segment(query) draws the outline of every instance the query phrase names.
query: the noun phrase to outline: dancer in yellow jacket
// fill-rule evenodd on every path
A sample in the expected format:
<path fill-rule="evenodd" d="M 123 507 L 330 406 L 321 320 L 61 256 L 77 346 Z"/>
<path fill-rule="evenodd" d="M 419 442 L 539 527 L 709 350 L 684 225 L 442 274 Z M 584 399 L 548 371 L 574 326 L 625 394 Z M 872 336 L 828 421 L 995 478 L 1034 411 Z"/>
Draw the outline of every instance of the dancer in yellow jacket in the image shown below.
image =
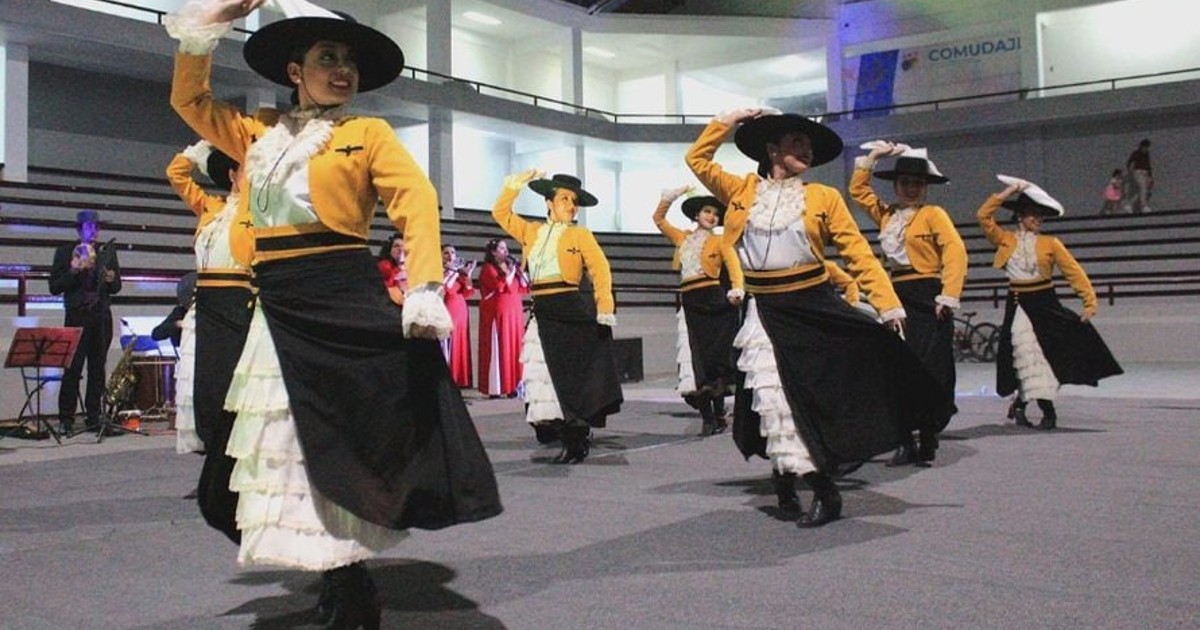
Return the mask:
<path fill-rule="evenodd" d="M 1086 273 L 1060 240 L 1042 233 L 1043 218 L 1063 216 L 1064 207 L 1039 186 L 1018 178 L 1000 175 L 1000 180 L 1008 186 L 989 197 L 978 210 L 978 219 L 985 236 L 998 249 L 992 266 L 1004 270 L 1010 284 L 997 355 L 997 393 L 1003 396 L 1018 392 L 1008 414 L 1021 426 L 1033 426 L 1027 420 L 1026 407 L 1028 400 L 1035 400 L 1044 415 L 1036 428 L 1047 430 L 1057 428 L 1057 414 L 1053 402 L 1060 384 L 1082 384 L 1096 386 L 1100 378 L 1124 373 L 1089 320 L 1096 315 L 1097 298 Z M 1053 270 L 1057 265 L 1083 303 L 1083 314 L 1078 315 L 1061 305 L 1053 287 Z M 994 215 L 1002 207 L 1012 210 L 1017 224 L 1016 231 L 1005 230 L 998 225 Z"/>
<path fill-rule="evenodd" d="M 686 160 L 693 173 L 718 199 L 727 200 L 724 239 L 737 249 L 749 302 L 735 345 L 742 350 L 737 366 L 745 375 L 735 408 L 734 437 L 744 455 L 770 457 L 780 509 L 799 513 L 798 526 L 815 528 L 841 517 L 842 498 L 833 480 L 841 465 L 860 462 L 897 447 L 902 437 L 940 417 L 940 387 L 896 332 L 902 330 L 905 311 L 837 190 L 803 180 L 807 170 L 835 159 L 842 152 L 842 141 L 832 129 L 797 114 L 768 114 L 751 107 L 715 117 L 687 152 Z M 826 244 L 832 244 L 883 319 L 883 325 L 836 297 L 824 264 Z M 727 173 L 712 157 L 736 125 L 736 147 L 759 165 L 757 172 L 741 176 Z M 802 475 L 815 492 L 811 510 L 802 511 L 795 490 L 796 475 Z"/>
<path fill-rule="evenodd" d="M 242 51 L 250 67 L 269 81 L 294 88 L 295 109 L 277 114 L 275 125 L 214 99 L 209 81 L 213 50 L 234 22 L 260 6 L 261 0 L 209 0 L 185 6 L 167 21 L 168 31 L 180 42 L 170 100 L 176 112 L 204 139 L 242 163 L 245 173 L 237 220 L 254 230 L 252 260 L 257 297 L 249 331 L 225 404 L 238 413 L 227 451 L 236 460 L 229 487 L 238 494 L 239 562 L 246 565 L 268 564 L 324 573 L 316 620 L 335 628 L 379 627 L 381 612 L 377 591 L 362 561 L 401 541 L 407 528 L 441 528 L 496 516 L 501 509 L 492 468 L 435 340 L 449 334 L 450 320 L 439 292 L 441 273 L 438 204 L 433 186 L 383 119 L 352 116 L 347 109 L 355 95 L 390 84 L 403 68 L 403 53 L 391 39 L 374 29 L 300 0 L 281 2 L 289 17 L 259 28 L 245 43 Z M 380 200 L 392 222 L 404 231 L 410 288 L 401 314 L 387 297 L 366 238 Z"/>
<path fill-rule="evenodd" d="M 941 207 L 926 202 L 929 186 L 949 182 L 923 150 L 877 140 L 868 155 L 856 158 L 849 194 L 880 228 L 879 238 L 893 285 L 907 312 L 905 339 L 944 388 L 942 394 L 949 402 L 943 409 L 953 409 L 956 381 L 956 371 L 953 352 L 953 313 L 959 306 L 968 264 L 965 246 L 947 212 Z M 927 466 L 935 457 L 937 446 L 936 432 L 926 431 L 920 435 L 919 446 L 910 439 L 901 444 L 888 465 L 893 466 L 912 464 Z M 870 182 L 873 170 L 876 178 L 892 182 L 896 201 L 888 205 L 877 196 Z M 874 170 L 878 160 L 887 156 L 897 156 L 891 170 Z M 948 424 L 950 416 L 935 419 L 940 431 Z"/>
<path fill-rule="evenodd" d="M 591 231 L 574 223 L 579 208 L 594 206 L 599 200 L 583 188 L 579 178 L 561 173 L 546 179 L 535 169 L 508 176 L 491 214 L 500 227 L 519 242 L 530 278 L 534 312 L 525 334 L 521 360 L 524 367 L 526 419 L 538 433 L 539 441 L 551 441 L 556 433 L 562 440 L 562 450 L 551 462 L 559 464 L 575 464 L 583 461 L 590 453 L 591 429 L 606 427 L 607 417 L 619 411 L 623 398 L 613 353 L 612 330 L 616 323 L 610 264 Z M 548 221 L 529 221 L 516 214 L 512 208 L 519 192 L 527 186 L 545 199 Z M 580 288 L 585 270 L 591 283 L 591 297 Z"/>
<path fill-rule="evenodd" d="M 685 187 L 664 192 L 653 216 L 654 224 L 676 247 L 671 268 L 680 272 L 680 301 L 685 330 L 679 345 L 688 352 L 679 358 L 680 374 L 691 374 L 692 383 L 684 386 L 683 398 L 702 414 L 701 436 L 716 435 L 728 427 L 724 399 L 735 380 L 736 369 L 732 346 L 738 323 L 737 304 L 741 303 L 744 294 L 742 272 L 733 249 L 712 231 L 722 224 L 726 206 L 713 196 L 697 196 L 686 199 L 682 205 L 682 213 L 696 224 L 696 229 L 688 231 L 675 227 L 665 217 L 673 202 L 691 189 Z"/>

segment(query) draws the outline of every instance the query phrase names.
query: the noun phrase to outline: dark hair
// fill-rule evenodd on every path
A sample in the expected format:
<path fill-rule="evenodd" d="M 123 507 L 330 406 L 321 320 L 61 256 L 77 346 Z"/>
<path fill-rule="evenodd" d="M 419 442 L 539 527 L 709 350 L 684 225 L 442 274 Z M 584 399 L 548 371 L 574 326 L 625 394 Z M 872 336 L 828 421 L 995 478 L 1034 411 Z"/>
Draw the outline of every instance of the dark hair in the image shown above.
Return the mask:
<path fill-rule="evenodd" d="M 377 260 L 388 260 L 393 262 L 397 262 L 391 257 L 391 249 L 395 241 L 403 239 L 403 234 L 399 232 L 395 232 L 388 237 L 383 243 L 377 256 Z"/>
<path fill-rule="evenodd" d="M 1151 143 L 1149 139 L 1142 139 L 1139 144 L 1139 147 L 1148 147 L 1152 144 Z"/>
<path fill-rule="evenodd" d="M 1114 177 L 1122 174 L 1122 169 L 1113 169 L 1112 176 L 1114 176 Z"/>
<path fill-rule="evenodd" d="M 502 238 L 494 238 L 487 241 L 485 248 L 485 262 L 498 266 L 498 262 L 495 257 L 495 253 L 498 248 L 499 244 L 507 242 Z"/>

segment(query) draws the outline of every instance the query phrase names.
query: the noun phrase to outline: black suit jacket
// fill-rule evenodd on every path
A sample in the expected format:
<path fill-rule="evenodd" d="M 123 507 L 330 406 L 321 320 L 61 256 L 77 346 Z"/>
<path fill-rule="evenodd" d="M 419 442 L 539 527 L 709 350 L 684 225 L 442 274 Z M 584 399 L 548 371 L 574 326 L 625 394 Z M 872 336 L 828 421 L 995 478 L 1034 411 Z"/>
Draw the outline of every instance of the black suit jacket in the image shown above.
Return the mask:
<path fill-rule="evenodd" d="M 110 244 L 97 246 L 97 265 L 91 269 L 83 272 L 72 273 L 70 264 L 77 244 L 62 246 L 56 248 L 49 281 L 50 292 L 54 295 L 63 295 L 64 308 L 68 310 L 83 306 L 85 297 L 84 286 L 85 273 L 100 274 L 101 264 L 115 272 L 115 278 L 105 286 L 97 285 L 98 295 L 97 309 L 102 311 L 108 309 L 111 303 L 110 296 L 120 292 L 122 285 L 119 262 L 115 248 Z"/>

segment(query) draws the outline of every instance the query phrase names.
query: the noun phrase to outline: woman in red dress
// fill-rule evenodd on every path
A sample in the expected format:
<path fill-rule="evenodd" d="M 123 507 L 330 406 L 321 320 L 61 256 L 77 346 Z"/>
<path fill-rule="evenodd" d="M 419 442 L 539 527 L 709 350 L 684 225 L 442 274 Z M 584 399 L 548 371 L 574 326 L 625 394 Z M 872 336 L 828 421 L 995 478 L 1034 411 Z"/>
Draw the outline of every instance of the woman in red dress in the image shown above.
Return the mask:
<path fill-rule="evenodd" d="M 453 381 L 461 388 L 471 387 L 471 349 L 469 327 L 469 316 L 466 298 L 472 296 L 475 290 L 470 277 L 476 262 L 464 263 L 457 255 L 456 249 L 453 245 L 447 244 L 442 247 L 444 278 L 443 284 L 445 305 L 451 316 L 453 323 L 453 330 L 449 338 L 441 342 L 443 351 L 450 369 Z"/>
<path fill-rule="evenodd" d="M 407 282 L 407 273 L 405 267 L 405 259 L 403 235 L 396 231 L 382 245 L 377 256 L 377 266 L 390 298 L 395 304 L 402 306 L 404 302 L 404 292 L 408 289 Z"/>
<path fill-rule="evenodd" d="M 514 397 L 522 377 L 520 357 L 524 334 L 523 296 L 529 293 L 529 282 L 516 258 L 510 255 L 506 240 L 494 239 L 487 243 L 485 258 L 479 277 L 480 300 L 479 305 L 479 355 L 478 388 L 480 392 L 491 397 Z"/>

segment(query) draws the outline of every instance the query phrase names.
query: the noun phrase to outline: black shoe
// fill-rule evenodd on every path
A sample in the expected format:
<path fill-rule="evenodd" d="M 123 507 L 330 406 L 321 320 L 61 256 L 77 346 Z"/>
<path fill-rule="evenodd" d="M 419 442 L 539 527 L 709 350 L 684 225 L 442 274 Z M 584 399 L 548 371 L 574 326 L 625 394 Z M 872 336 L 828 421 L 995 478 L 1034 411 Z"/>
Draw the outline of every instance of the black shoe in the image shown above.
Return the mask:
<path fill-rule="evenodd" d="M 916 464 L 918 460 L 915 447 L 910 440 L 901 444 L 894 453 L 891 459 L 884 465 L 888 467 L 897 467 Z"/>
<path fill-rule="evenodd" d="M 777 498 L 779 509 L 786 513 L 799 514 L 802 510 L 798 495 L 795 488 L 796 477 L 796 473 L 781 473 L 776 470 L 772 470 L 772 479 L 773 485 Z"/>
<path fill-rule="evenodd" d="M 806 481 L 814 490 L 814 497 L 811 509 L 801 514 L 797 522 L 797 526 L 803 528 L 813 528 L 822 526 L 840 518 L 843 505 L 842 498 L 836 486 L 828 476 L 822 473 L 809 473 L 804 476 Z"/>
<path fill-rule="evenodd" d="M 324 572 L 322 578 L 322 591 L 319 597 L 316 614 L 321 628 L 328 630 L 353 630 L 361 628 L 365 630 L 378 630 L 381 622 L 381 607 L 377 590 L 369 573 L 361 562 Z"/>
<path fill-rule="evenodd" d="M 708 437 L 717 433 L 717 427 L 716 418 L 710 403 L 706 400 L 701 403 L 700 412 L 703 419 L 702 426 L 698 435 L 700 437 Z"/>
<path fill-rule="evenodd" d="M 558 424 L 552 423 L 539 423 L 533 425 L 536 437 L 539 444 L 550 444 L 560 440 L 560 428 Z"/>
<path fill-rule="evenodd" d="M 939 446 L 939 442 L 936 434 L 928 432 L 921 432 L 918 437 L 918 446 L 915 464 L 918 466 L 929 467 L 936 457 L 936 452 Z"/>
<path fill-rule="evenodd" d="M 576 464 L 582 462 L 589 455 L 591 442 L 590 427 L 567 426 L 563 428 L 561 436 L 563 447 L 559 454 L 550 461 L 555 464 Z"/>
<path fill-rule="evenodd" d="M 1056 428 L 1056 424 L 1057 416 L 1053 401 L 1044 399 L 1037 399 L 1037 403 L 1043 414 L 1042 419 L 1036 428 L 1040 430 L 1052 430 Z"/>
<path fill-rule="evenodd" d="M 59 423 L 59 433 L 67 437 L 74 435 L 74 419 L 62 419 Z"/>
<path fill-rule="evenodd" d="M 1016 426 L 1028 428 L 1034 427 L 1028 420 L 1026 414 L 1026 402 L 1018 398 L 1010 405 L 1008 417 L 1015 420 Z"/>

